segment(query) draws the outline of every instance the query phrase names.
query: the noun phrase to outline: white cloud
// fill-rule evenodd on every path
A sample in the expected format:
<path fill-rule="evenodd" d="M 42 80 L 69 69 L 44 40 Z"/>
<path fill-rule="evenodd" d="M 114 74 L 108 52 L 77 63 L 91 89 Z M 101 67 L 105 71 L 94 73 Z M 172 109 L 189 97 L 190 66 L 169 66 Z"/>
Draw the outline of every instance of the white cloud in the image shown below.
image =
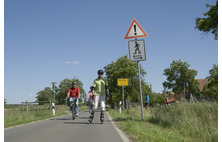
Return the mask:
<path fill-rule="evenodd" d="M 73 61 L 72 64 L 81 64 L 77 61 Z"/>
<path fill-rule="evenodd" d="M 72 65 L 80 64 L 80 62 L 76 61 L 66 61 L 65 64 L 74 64 Z M 63 62 L 58 63 L 53 62 L 49 63 L 52 65 L 57 64 L 64 64 L 64 62 L 62 63 Z"/>
<path fill-rule="evenodd" d="M 70 61 L 66 61 L 65 64 L 70 64 L 71 62 Z"/>
<path fill-rule="evenodd" d="M 71 61 L 73 62 L 69 61 L 66 61 L 65 64 L 81 64 L 77 61 Z"/>
<path fill-rule="evenodd" d="M 30 94 L 29 97 L 33 97 L 33 94 Z"/>

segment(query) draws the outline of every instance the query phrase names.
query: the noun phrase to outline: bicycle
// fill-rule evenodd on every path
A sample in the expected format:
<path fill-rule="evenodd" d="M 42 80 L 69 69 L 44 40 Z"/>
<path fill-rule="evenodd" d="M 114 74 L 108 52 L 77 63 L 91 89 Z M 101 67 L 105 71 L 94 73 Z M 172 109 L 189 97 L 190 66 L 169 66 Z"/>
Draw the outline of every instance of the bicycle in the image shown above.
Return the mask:
<path fill-rule="evenodd" d="M 72 103 L 72 120 L 74 120 L 76 116 L 76 104 L 74 100 Z"/>

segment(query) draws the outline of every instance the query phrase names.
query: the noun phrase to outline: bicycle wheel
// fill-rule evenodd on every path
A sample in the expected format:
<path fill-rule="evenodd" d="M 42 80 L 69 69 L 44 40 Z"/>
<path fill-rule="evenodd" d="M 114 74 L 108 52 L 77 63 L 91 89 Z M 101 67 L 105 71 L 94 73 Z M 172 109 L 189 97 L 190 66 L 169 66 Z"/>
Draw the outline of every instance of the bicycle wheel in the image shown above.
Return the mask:
<path fill-rule="evenodd" d="M 75 118 L 75 106 L 73 102 L 72 107 L 72 120 L 76 119 Z"/>

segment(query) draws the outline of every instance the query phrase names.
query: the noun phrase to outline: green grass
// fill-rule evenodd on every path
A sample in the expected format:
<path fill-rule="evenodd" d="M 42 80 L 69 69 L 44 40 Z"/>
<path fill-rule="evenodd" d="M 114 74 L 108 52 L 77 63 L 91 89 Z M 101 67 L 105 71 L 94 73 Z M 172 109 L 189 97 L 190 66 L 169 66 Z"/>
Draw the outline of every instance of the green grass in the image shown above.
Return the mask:
<path fill-rule="evenodd" d="M 211 142 L 218 141 L 218 103 L 197 103 L 193 104 L 189 103 L 183 103 L 181 104 L 176 104 L 171 106 L 170 109 L 157 107 L 151 108 L 144 111 L 144 122 L 141 121 L 141 113 L 140 108 L 133 108 L 121 114 L 119 114 L 118 110 L 109 110 L 109 112 L 114 119 L 116 120 L 120 127 L 125 131 L 136 141 L 140 141 L 147 142 L 145 141 L 154 142 L 176 142 L 180 141 Z"/>
<path fill-rule="evenodd" d="M 39 106 L 39 112 L 32 108 L 31 107 L 29 112 L 28 110 L 28 114 L 23 108 L 22 110 L 20 106 L 16 106 L 18 107 L 13 107 L 5 108 L 4 111 L 4 128 L 5 128 L 18 125 L 27 123 L 39 120 L 41 120 L 53 117 L 52 110 L 43 109 L 48 107 L 46 106 Z M 56 116 L 59 116 L 67 114 L 65 111 L 69 110 L 67 106 L 57 106 L 56 112 Z M 88 107 L 86 106 L 81 106 L 80 108 L 79 106 L 79 111 L 82 111 L 88 109 Z"/>

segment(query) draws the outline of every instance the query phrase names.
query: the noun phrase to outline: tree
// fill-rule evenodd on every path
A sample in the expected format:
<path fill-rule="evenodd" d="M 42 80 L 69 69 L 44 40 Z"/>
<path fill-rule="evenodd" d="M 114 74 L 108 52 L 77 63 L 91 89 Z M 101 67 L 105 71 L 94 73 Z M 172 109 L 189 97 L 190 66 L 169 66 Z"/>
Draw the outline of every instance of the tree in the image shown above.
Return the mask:
<path fill-rule="evenodd" d="M 195 80 L 195 76 L 197 75 L 197 71 L 193 69 L 189 69 L 190 65 L 186 62 L 182 62 L 180 58 L 179 60 L 172 60 L 174 61 L 170 64 L 170 68 L 166 68 L 164 71 L 163 75 L 166 75 L 168 80 L 163 83 L 164 88 L 171 89 L 172 89 L 172 91 L 178 94 L 178 95 L 183 94 L 184 90 L 184 83 L 185 85 L 185 89 L 188 90 L 189 90 L 189 92 L 195 93 L 197 92 L 197 88 L 198 84 L 197 80 Z"/>
<path fill-rule="evenodd" d="M 5 98 L 4 99 L 4 105 L 8 103 L 7 102 Z"/>
<path fill-rule="evenodd" d="M 206 4 L 206 7 L 209 8 L 210 8 L 210 10 L 202 14 L 205 16 L 207 16 L 206 18 L 202 18 L 198 17 L 196 19 L 196 26 L 195 28 L 201 31 L 206 32 L 210 32 L 215 35 L 215 38 L 213 39 L 217 40 L 218 38 L 218 0 L 217 0 L 215 7 L 214 5 Z"/>
<path fill-rule="evenodd" d="M 209 76 L 205 79 L 208 79 L 209 82 L 204 86 L 203 93 L 204 96 L 208 96 L 211 99 L 216 99 L 217 101 L 218 93 L 218 65 L 216 65 L 214 64 L 212 69 L 209 72 L 210 76 Z"/>
<path fill-rule="evenodd" d="M 118 87 L 117 84 L 117 79 L 120 78 L 129 78 L 129 86 L 123 88 L 125 88 L 124 94 L 125 92 L 125 97 L 124 95 L 125 100 L 129 100 L 133 102 L 139 102 L 140 98 L 139 91 L 139 84 L 137 72 L 137 63 L 130 62 L 130 60 L 126 57 L 128 56 L 122 56 L 124 57 L 120 57 L 116 62 L 113 62 L 104 67 L 106 75 L 108 80 L 111 98 L 109 101 L 109 103 L 117 103 L 120 101 L 122 101 L 122 87 Z M 144 80 L 144 76 L 146 73 L 144 69 L 143 70 L 141 65 L 140 64 L 141 69 L 142 87 L 143 94 L 143 98 L 145 98 L 145 93 L 150 93 L 151 91 L 150 86 L 147 85 Z"/>
<path fill-rule="evenodd" d="M 60 82 L 57 94 L 56 95 L 56 99 L 60 105 L 61 101 L 61 99 L 65 99 L 67 95 L 68 91 L 68 89 L 72 87 L 72 83 L 73 81 L 76 82 L 77 87 L 80 89 L 80 93 L 83 93 L 84 91 L 83 87 L 83 83 L 78 79 L 64 79 L 64 80 Z"/>
<path fill-rule="evenodd" d="M 38 101 L 49 101 L 53 102 L 54 101 L 54 97 L 53 90 L 49 87 L 45 87 L 44 90 L 42 90 L 37 93 L 37 98 L 36 96 L 37 100 Z M 41 102 L 39 104 L 41 105 L 45 103 Z"/>

